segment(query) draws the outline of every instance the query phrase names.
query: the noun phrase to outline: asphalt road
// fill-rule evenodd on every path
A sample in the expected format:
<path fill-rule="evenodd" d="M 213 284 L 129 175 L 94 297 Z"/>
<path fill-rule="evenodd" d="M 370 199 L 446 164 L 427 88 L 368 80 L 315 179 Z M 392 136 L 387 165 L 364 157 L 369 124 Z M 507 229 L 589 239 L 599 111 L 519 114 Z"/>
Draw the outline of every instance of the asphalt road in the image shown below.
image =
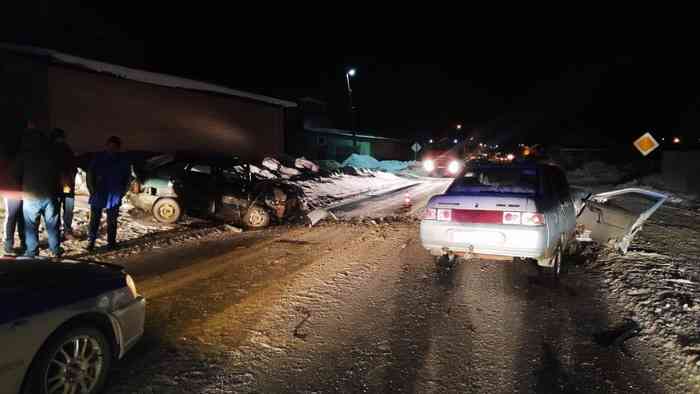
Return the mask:
<path fill-rule="evenodd" d="M 356 392 L 477 393 L 535 392 L 539 393 L 666 392 L 670 390 L 657 379 L 659 366 L 640 352 L 630 352 L 603 338 L 619 323 L 598 292 L 598 280 L 572 268 L 564 281 L 556 283 L 541 278 L 535 267 L 525 264 L 484 261 L 466 261 L 447 271 L 437 271 L 431 257 L 420 247 L 416 221 L 375 224 L 327 223 L 311 228 L 279 228 L 177 249 L 167 249 L 133 258 L 126 263 L 149 302 L 145 337 L 126 359 L 118 363 L 108 383 L 108 393 Z M 404 192 L 344 209 L 341 215 L 384 215 L 401 211 Z M 416 213 L 424 201 L 446 184 L 428 183 L 410 189 L 415 204 L 407 212 Z"/>

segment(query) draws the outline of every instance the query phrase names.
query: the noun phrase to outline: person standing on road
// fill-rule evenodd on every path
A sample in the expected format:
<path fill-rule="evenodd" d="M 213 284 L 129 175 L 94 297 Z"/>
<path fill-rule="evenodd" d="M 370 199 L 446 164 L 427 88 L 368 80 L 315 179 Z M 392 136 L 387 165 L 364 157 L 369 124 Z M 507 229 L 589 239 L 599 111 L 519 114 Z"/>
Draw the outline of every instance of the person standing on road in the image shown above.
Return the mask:
<path fill-rule="evenodd" d="M 14 175 L 14 168 L 21 141 L 20 127 L 17 131 L 9 131 L 3 138 L 5 143 L 4 150 L 0 151 L 0 196 L 4 201 L 4 206 L 5 214 L 3 226 L 3 255 L 15 255 L 14 244 L 16 230 L 20 240 L 20 247 L 19 254 L 23 254 L 26 249 L 24 221 L 23 214 L 21 188 Z M 28 128 L 34 128 L 34 124 L 28 121 Z"/>
<path fill-rule="evenodd" d="M 113 136 L 107 140 L 106 151 L 97 154 L 90 164 L 88 171 L 88 188 L 90 192 L 90 213 L 89 236 L 87 251 L 93 251 L 98 234 L 103 208 L 107 213 L 108 249 L 116 249 L 117 223 L 121 201 L 127 190 L 130 179 L 130 165 L 121 152 L 121 141 L 119 137 Z"/>
<path fill-rule="evenodd" d="M 77 173 L 77 167 L 74 153 L 67 143 L 64 129 L 55 128 L 51 134 L 51 141 L 55 144 L 61 165 L 61 181 L 59 193 L 59 209 L 63 209 L 62 220 L 62 231 L 63 239 L 74 239 L 72 226 L 75 201 L 75 177 Z"/>
<path fill-rule="evenodd" d="M 48 237 L 50 253 L 51 257 L 60 257 L 62 253 L 60 243 L 58 194 L 60 181 L 60 164 L 55 147 L 46 135 L 35 129 L 30 129 L 23 135 L 21 147 L 16 164 L 15 173 L 22 186 L 23 196 L 23 212 L 27 247 L 24 256 L 30 258 L 36 257 L 39 253 L 39 239 L 38 234 L 40 218 L 43 217 Z"/>

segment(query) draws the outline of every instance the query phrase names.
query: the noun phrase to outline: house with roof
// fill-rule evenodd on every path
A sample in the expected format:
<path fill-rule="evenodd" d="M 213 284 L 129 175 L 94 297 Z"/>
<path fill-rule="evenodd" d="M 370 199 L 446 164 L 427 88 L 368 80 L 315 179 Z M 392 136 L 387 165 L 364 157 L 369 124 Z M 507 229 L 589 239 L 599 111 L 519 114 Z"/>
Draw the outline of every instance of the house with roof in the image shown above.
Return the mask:
<path fill-rule="evenodd" d="M 61 128 L 66 131 L 71 146 L 79 153 L 101 150 L 109 135 L 121 136 L 125 149 L 158 152 L 185 151 L 234 155 L 256 162 L 266 156 L 277 156 L 284 153 L 286 136 L 296 103 L 228 88 L 210 83 L 120 66 L 78 57 L 52 50 L 34 47 L 0 44 L 0 127 L 5 135 L 21 132 L 25 118 L 31 117 L 42 129 Z"/>

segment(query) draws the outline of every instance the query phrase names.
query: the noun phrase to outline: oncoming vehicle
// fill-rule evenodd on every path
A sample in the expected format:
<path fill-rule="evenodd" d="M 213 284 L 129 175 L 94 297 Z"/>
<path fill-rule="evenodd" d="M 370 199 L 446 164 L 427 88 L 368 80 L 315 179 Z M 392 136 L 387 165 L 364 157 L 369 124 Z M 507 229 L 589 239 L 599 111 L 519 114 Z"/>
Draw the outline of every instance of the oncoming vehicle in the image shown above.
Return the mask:
<path fill-rule="evenodd" d="M 174 223 L 187 211 L 228 221 L 239 222 L 250 228 L 262 228 L 267 226 L 274 220 L 289 218 L 299 213 L 301 209 L 300 197 L 302 192 L 298 187 L 275 180 L 259 180 L 236 157 L 203 157 L 192 155 L 162 155 L 149 159 L 141 169 L 135 169 L 136 178 L 132 184 L 128 199 L 134 206 L 151 213 L 158 222 L 169 224 Z"/>
<path fill-rule="evenodd" d="M 108 264 L 65 260 L 55 261 L 0 258 L 0 345 L 0 394 L 35 393 L 98 393 L 103 387 L 112 363 L 124 356 L 143 334 L 145 313 L 145 299 L 137 293 L 133 280 L 121 267 Z"/>
<path fill-rule="evenodd" d="M 514 164 L 475 164 L 464 169 L 455 179 L 444 194 L 433 197 L 427 205 L 420 229 L 420 235 L 423 246 L 434 256 L 452 259 L 456 256 L 461 256 L 494 259 L 511 259 L 516 258 L 532 260 L 555 275 L 559 275 L 564 251 L 574 237 L 576 228 L 576 211 L 564 172 L 557 166 L 535 163 L 518 163 Z"/>
<path fill-rule="evenodd" d="M 428 146 L 422 156 L 423 169 L 431 176 L 435 176 L 452 177 L 458 174 L 463 168 L 463 163 L 462 154 L 463 148 L 459 145 L 457 145 L 448 139 L 444 139 Z"/>

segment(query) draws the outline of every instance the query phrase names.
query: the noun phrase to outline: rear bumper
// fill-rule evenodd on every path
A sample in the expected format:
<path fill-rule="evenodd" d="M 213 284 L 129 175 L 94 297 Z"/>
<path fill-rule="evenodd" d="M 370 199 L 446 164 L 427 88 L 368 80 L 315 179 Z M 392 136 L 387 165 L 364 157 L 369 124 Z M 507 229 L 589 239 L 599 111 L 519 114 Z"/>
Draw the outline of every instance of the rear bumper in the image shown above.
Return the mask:
<path fill-rule="evenodd" d="M 145 312 L 146 301 L 144 297 L 140 296 L 128 305 L 112 312 L 112 316 L 116 320 L 115 333 L 119 343 L 120 351 L 118 357 L 120 358 L 142 337 L 144 332 Z"/>
<path fill-rule="evenodd" d="M 545 258 L 546 250 L 546 229 L 543 225 L 535 227 L 518 225 L 477 224 L 460 224 L 430 220 L 422 220 L 420 227 L 420 236 L 423 247 L 433 255 L 437 256 L 447 253 L 471 255 L 487 255 L 499 257 L 510 257 L 531 258 L 539 261 Z"/>

